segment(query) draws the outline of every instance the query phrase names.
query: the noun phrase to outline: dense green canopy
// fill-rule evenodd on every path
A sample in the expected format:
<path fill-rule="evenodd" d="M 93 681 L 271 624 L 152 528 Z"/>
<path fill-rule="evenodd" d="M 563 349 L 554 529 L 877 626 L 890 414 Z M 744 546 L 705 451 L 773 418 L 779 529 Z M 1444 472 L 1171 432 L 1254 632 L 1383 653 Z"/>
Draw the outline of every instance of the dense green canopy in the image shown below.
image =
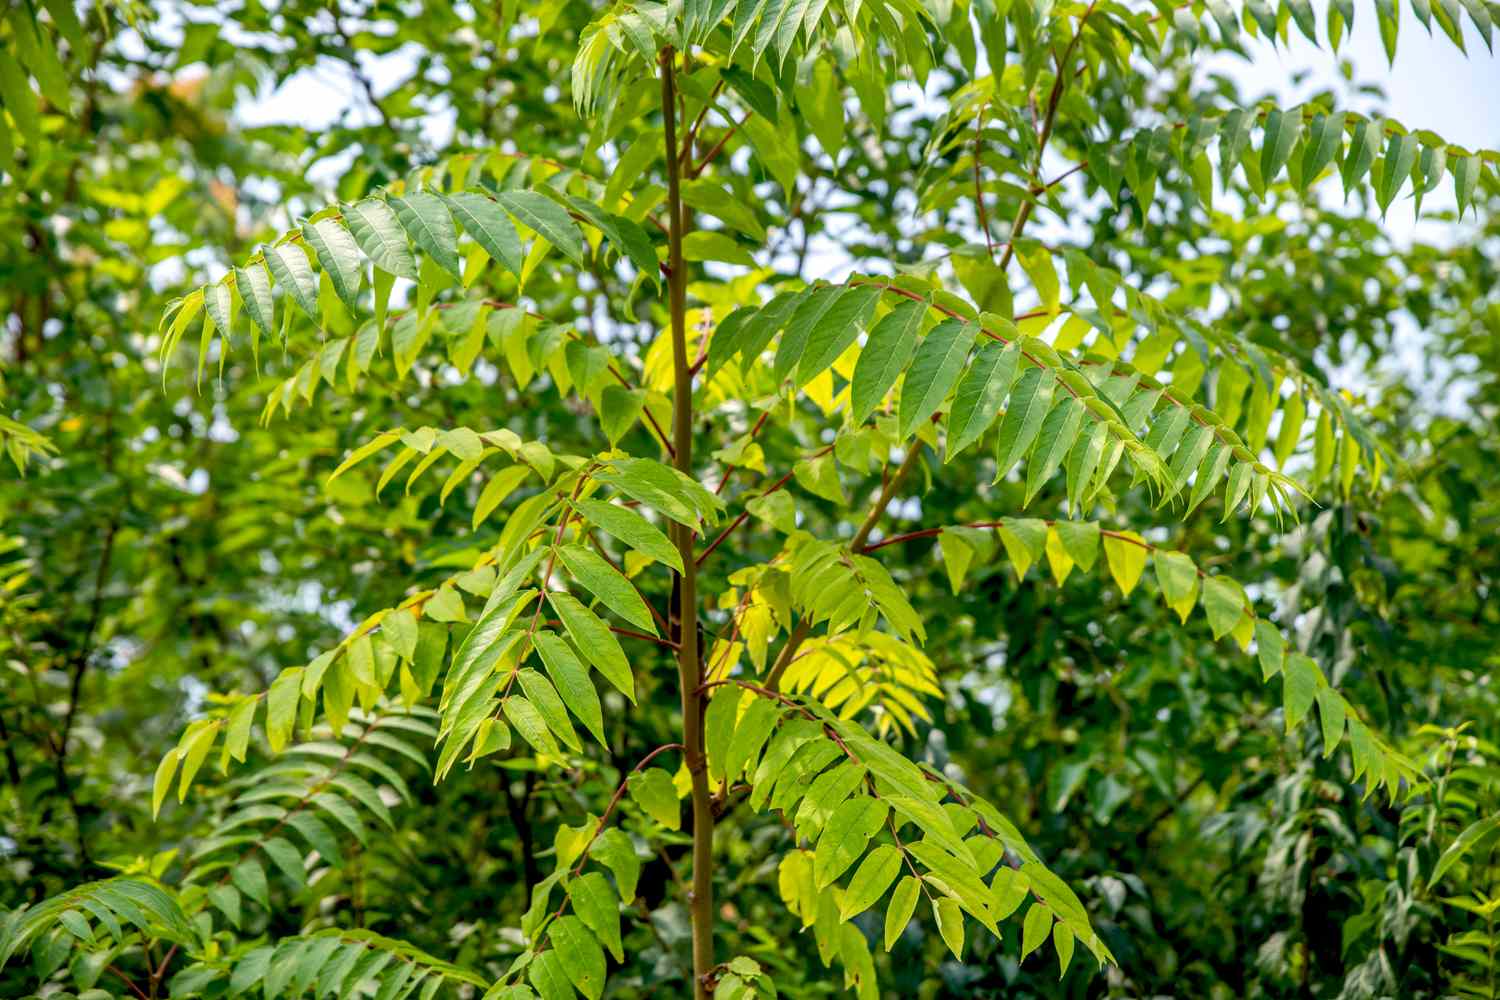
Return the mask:
<path fill-rule="evenodd" d="M 1487 0 L 1203 3 L 688 0 L 684 3 L 105 3 L 13 3 L 0 29 L 0 667 L 0 995 L 63 997 L 928 997 L 1500 997 L 1500 155 L 1318 97 L 1299 107 L 1259 103 L 1201 65 L 1252 37 L 1306 35 L 1334 56 L 1355 20 L 1375 22 L 1392 53 L 1413 19 L 1471 53 L 1489 45 L 1500 7 Z M 329 79 L 355 96 L 326 129 L 243 124 L 252 97 L 295 77 Z"/>

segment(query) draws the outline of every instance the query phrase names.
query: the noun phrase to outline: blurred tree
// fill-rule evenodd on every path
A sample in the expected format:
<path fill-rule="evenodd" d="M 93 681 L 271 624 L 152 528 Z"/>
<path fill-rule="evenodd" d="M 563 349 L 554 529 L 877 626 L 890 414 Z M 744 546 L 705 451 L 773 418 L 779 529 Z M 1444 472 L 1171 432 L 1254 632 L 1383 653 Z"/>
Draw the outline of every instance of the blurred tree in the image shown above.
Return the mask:
<path fill-rule="evenodd" d="M 0 23 L 1 317 L 0 437 L 15 473 L 0 481 L 0 907 L 0 991 L 79 996 L 690 996 L 1500 996 L 1500 821 L 1494 669 L 1500 661 L 1500 379 L 1495 155 L 1315 100 L 1251 105 L 1200 62 L 1256 33 L 1341 44 L 1354 6 L 1188 4 L 1136 11 L 1123 4 L 539 4 L 70 4 L 15 4 Z M 254 94 L 313 74 L 353 95 L 325 127 L 246 127 L 235 113 Z M 1489 38 L 1495 7 L 1483 1 L 1411 8 L 1454 40 Z M 1410 202 L 1446 227 L 1440 245 L 1394 243 L 1376 221 Z M 1361 7 L 1395 49 L 1398 8 Z"/>

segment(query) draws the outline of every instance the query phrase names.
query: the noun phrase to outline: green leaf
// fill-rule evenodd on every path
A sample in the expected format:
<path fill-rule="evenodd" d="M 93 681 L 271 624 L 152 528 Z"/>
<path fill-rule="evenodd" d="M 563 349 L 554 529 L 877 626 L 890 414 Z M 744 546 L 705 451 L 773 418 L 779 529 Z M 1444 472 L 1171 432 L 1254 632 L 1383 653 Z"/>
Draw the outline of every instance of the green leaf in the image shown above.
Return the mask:
<path fill-rule="evenodd" d="M 643 411 L 646 397 L 645 392 L 610 383 L 600 392 L 600 425 L 612 447 L 617 445 L 622 437 L 633 427 Z"/>
<path fill-rule="evenodd" d="M 1075 936 L 1073 931 L 1065 922 L 1059 921 L 1052 928 L 1053 943 L 1058 955 L 1059 965 L 1059 980 L 1065 975 L 1073 954 L 1075 945 Z"/>
<path fill-rule="evenodd" d="M 833 811 L 818 840 L 814 856 L 814 879 L 818 889 L 824 889 L 843 874 L 863 853 L 870 840 L 881 830 L 891 809 L 883 800 L 867 796 L 856 796 L 841 803 Z"/>
<path fill-rule="evenodd" d="M 263 251 L 263 256 L 275 281 L 280 284 L 287 295 L 314 323 L 319 321 L 317 298 L 318 283 L 306 253 L 300 246 L 288 243 L 278 246 L 266 247 Z M 227 329 L 220 321 L 215 303 L 214 317 L 216 325 L 223 329 Z"/>
<path fill-rule="evenodd" d="M 288 745 L 296 718 L 303 670 L 299 668 L 285 668 L 273 682 L 267 694 L 267 714 L 266 727 L 268 742 L 273 753 L 279 753 Z"/>
<path fill-rule="evenodd" d="M 1023 960 L 1046 941 L 1053 923 L 1053 914 L 1048 908 L 1040 903 L 1033 903 L 1027 912 L 1023 922 L 1021 956 Z"/>
<path fill-rule="evenodd" d="M 595 668 L 618 690 L 634 704 L 635 698 L 633 674 L 628 660 L 618 640 L 601 619 L 571 595 L 556 591 L 547 593 L 547 598 L 575 645 Z"/>
<path fill-rule="evenodd" d="M 524 260 L 523 248 L 515 227 L 496 201 L 483 193 L 465 191 L 442 197 L 465 232 L 480 245 L 489 256 L 519 279 L 522 275 Z"/>
<path fill-rule="evenodd" d="M 608 742 L 604 734 L 601 703 L 586 668 L 565 640 L 548 630 L 542 630 L 533 637 L 533 641 L 552 680 L 567 707 L 585 726 L 601 746 L 608 748 Z"/>
<path fill-rule="evenodd" d="M 1031 240 L 1018 241 L 1016 248 L 1016 257 L 1036 290 L 1042 307 L 1046 312 L 1054 314 L 1058 311 L 1060 300 L 1060 282 L 1050 251 Z"/>
<path fill-rule="evenodd" d="M 855 426 L 862 424 L 880 403 L 910 362 L 916 350 L 919 332 L 927 311 L 926 301 L 908 301 L 900 303 L 875 326 L 856 363 L 852 378 L 850 423 Z"/>
<path fill-rule="evenodd" d="M 726 767 L 730 745 L 738 719 L 738 711 L 744 692 L 737 684 L 726 683 L 719 686 L 711 698 L 704 717 L 705 739 L 705 748 L 708 759 L 708 772 L 711 783 L 717 785 L 725 781 Z"/>
<path fill-rule="evenodd" d="M 884 926 L 884 948 L 888 953 L 910 922 L 920 894 L 920 881 L 915 877 L 909 875 L 902 878 L 898 884 L 886 911 Z"/>
<path fill-rule="evenodd" d="M 586 499 L 576 501 L 575 505 L 583 514 L 587 520 L 630 547 L 682 573 L 684 569 L 680 554 L 675 546 L 662 531 L 637 512 L 629 508 L 597 500 Z"/>
<path fill-rule="evenodd" d="M 261 843 L 262 850 L 281 873 L 299 889 L 306 884 L 306 872 L 302 856 L 290 842 L 280 837 L 272 837 Z"/>
<path fill-rule="evenodd" d="M 237 312 L 232 291 L 226 282 L 222 281 L 213 285 L 204 287 L 204 306 L 215 328 L 226 342 L 230 340 L 235 316 Z M 301 260 L 306 264 L 306 259 L 304 255 Z"/>
<path fill-rule="evenodd" d="M 847 290 L 820 318 L 812 330 L 797 367 L 796 383 L 801 387 L 831 366 L 858 337 L 867 325 L 881 289 L 867 286 L 858 286 Z"/>
<path fill-rule="evenodd" d="M 713 180 L 699 178 L 681 184 L 681 195 L 683 203 L 696 211 L 718 218 L 730 228 L 746 235 L 759 242 L 765 242 L 766 230 L 751 208 L 741 202 L 729 191 Z"/>
<path fill-rule="evenodd" d="M 1045 522 L 1039 519 L 1007 518 L 1002 522 L 998 533 L 1007 554 L 1015 566 L 1018 579 L 1022 578 L 1033 561 L 1041 557 L 1045 549 L 1048 530 Z"/>
<path fill-rule="evenodd" d="M 557 948 L 553 947 L 537 955 L 526 968 L 527 978 L 543 1000 L 572 1000 L 575 995 L 570 978 L 565 971 Z"/>
<path fill-rule="evenodd" d="M 724 778 L 731 782 L 738 780 L 756 760 L 781 716 L 780 704 L 765 698 L 754 698 L 736 724 L 725 755 Z"/>
<path fill-rule="evenodd" d="M 1242 589 L 1235 581 L 1223 576 L 1205 576 L 1202 581 L 1202 601 L 1214 638 L 1218 639 L 1236 629 L 1247 613 L 1246 598 Z"/>
<path fill-rule="evenodd" d="M 414 659 L 418 640 L 418 627 L 416 617 L 409 609 L 401 608 L 388 612 L 381 621 L 381 631 L 385 638 L 402 657 L 408 660 Z"/>
<path fill-rule="evenodd" d="M 901 853 L 893 844 L 882 844 L 871 850 L 857 868 L 846 889 L 840 909 L 840 920 L 847 920 L 871 907 L 881 898 L 900 872 L 903 864 Z"/>
<path fill-rule="evenodd" d="M 265 267 L 250 263 L 245 268 L 234 268 L 235 285 L 243 303 L 246 312 L 255 326 L 268 337 L 273 335 L 275 316 L 270 277 Z"/>
<path fill-rule="evenodd" d="M 1219 150 L 1221 176 L 1226 184 L 1236 165 L 1240 162 L 1242 154 L 1248 142 L 1251 129 L 1254 123 L 1254 114 L 1242 108 L 1235 108 L 1225 115 L 1221 128 Z"/>
<path fill-rule="evenodd" d="M 476 504 L 472 519 L 472 527 L 476 529 L 531 473 L 531 469 L 524 465 L 517 465 L 501 470 L 492 477 L 481 492 Z"/>
<path fill-rule="evenodd" d="M 328 276 L 338 297 L 352 312 L 357 309 L 363 269 L 357 245 L 350 232 L 334 219 L 328 218 L 303 226 L 302 232 L 306 241 L 313 249 L 320 266 Z"/>
<path fill-rule="evenodd" d="M 1095 522 L 1089 522 L 1058 520 L 1053 526 L 1067 555 L 1085 571 L 1091 570 L 1098 556 L 1101 533 L 1099 525 Z"/>
<path fill-rule="evenodd" d="M 160 808 L 170 790 L 182 753 L 180 747 L 174 747 L 165 754 L 156 769 L 153 781 L 152 804 L 152 813 L 153 819 L 159 814 Z"/>
<path fill-rule="evenodd" d="M 353 467 L 372 455 L 377 453 L 402 438 L 401 431 L 388 431 L 380 434 L 370 441 L 350 453 L 328 478 L 324 485 L 329 484 Z"/>
<path fill-rule="evenodd" d="M 947 896 L 941 896 L 933 901 L 934 914 L 941 937 L 956 959 L 962 961 L 964 941 L 964 924 L 963 913 L 957 901 Z"/>
<path fill-rule="evenodd" d="M 565 889 L 577 916 L 611 953 L 617 962 L 623 962 L 624 956 L 621 934 L 620 901 L 614 889 L 600 872 L 591 871 L 565 882 Z"/>
<path fill-rule="evenodd" d="M 1284 707 L 1286 727 L 1289 732 L 1305 718 L 1314 703 L 1320 673 L 1315 663 L 1309 657 L 1297 652 L 1292 652 L 1286 658 L 1283 670 L 1284 686 Z"/>
<path fill-rule="evenodd" d="M 1272 183 L 1287 161 L 1301 131 L 1302 123 L 1302 111 L 1299 107 L 1288 112 L 1275 108 L 1268 112 L 1264 128 L 1264 138 L 1261 152 L 1260 169 L 1262 178 L 1266 184 Z"/>
<path fill-rule="evenodd" d="M 995 421 L 1000 405 L 1012 386 L 1020 356 L 1019 343 L 1014 339 L 1007 345 L 986 337 L 981 342 L 974 359 L 958 385 L 953 406 L 947 421 L 947 445 L 944 456 L 945 464 L 982 436 Z"/>
<path fill-rule="evenodd" d="M 855 290 L 843 285 L 815 287 L 801 297 L 786 322 L 773 362 L 772 372 L 778 383 L 790 375 L 803 359 L 814 330 L 838 303 Z"/>
<path fill-rule="evenodd" d="M 1346 202 L 1351 191 L 1369 171 L 1374 162 L 1384 128 L 1383 122 L 1377 119 L 1358 121 L 1341 165 L 1341 178 Z"/>
<path fill-rule="evenodd" d="M 595 471 L 594 478 L 614 487 L 629 497 L 651 507 L 670 519 L 697 530 L 700 518 L 714 524 L 724 503 L 699 483 L 672 467 L 651 459 L 615 459 L 610 466 Z"/>
<path fill-rule="evenodd" d="M 201 766 L 221 727 L 207 720 L 202 720 L 186 731 L 179 745 L 183 751 L 178 796 L 180 802 L 184 801 L 192 781 Z"/>
<path fill-rule="evenodd" d="M 1043 422 L 1051 407 L 1056 381 L 1052 373 L 1044 368 L 1028 368 L 1021 376 L 1012 392 L 998 431 L 996 482 L 1000 480 L 1014 465 L 1030 451 L 1042 428 Z"/>
<path fill-rule="evenodd" d="M 551 953 L 558 956 L 564 973 L 575 988 L 588 1000 L 599 1000 L 603 993 L 606 969 L 604 953 L 597 940 L 580 919 L 572 915 L 564 915 L 550 925 L 548 936 L 552 947 Z"/>
<path fill-rule="evenodd" d="M 1325 758 L 1332 756 L 1342 739 L 1346 720 L 1346 706 L 1343 698 L 1333 688 L 1326 686 L 1319 686 L 1316 693 L 1316 701 L 1318 706 L 1324 747 L 1323 754 Z"/>
<path fill-rule="evenodd" d="M 756 262 L 749 252 L 729 236 L 717 231 L 696 230 L 686 234 L 683 238 L 683 256 L 686 261 L 713 261 L 754 268 Z"/>
<path fill-rule="evenodd" d="M 949 319 L 934 327 L 920 342 L 903 383 L 898 406 L 898 438 L 909 438 L 920 423 L 936 412 L 958 379 L 977 332 L 977 325 L 956 319 Z"/>
<path fill-rule="evenodd" d="M 242 916 L 241 893 L 231 885 L 216 885 L 208 890 L 207 894 L 210 901 L 225 917 L 237 930 L 241 925 Z"/>
<path fill-rule="evenodd" d="M 819 290 L 810 288 L 798 291 L 780 292 L 745 320 L 743 330 L 739 333 L 734 353 L 725 358 L 738 356 L 742 367 L 757 363 L 771 342 L 803 301 Z"/>
<path fill-rule="evenodd" d="M 1464 829 L 1459 835 L 1444 851 L 1434 866 L 1431 876 L 1427 880 L 1428 886 L 1436 886 L 1448 871 L 1452 869 L 1474 845 L 1491 833 L 1500 829 L 1500 813 L 1476 821 Z"/>
<path fill-rule="evenodd" d="M 1316 28 L 1316 18 L 1310 0 L 1287 0 L 1287 6 L 1294 21 L 1303 35 L 1316 46 L 1318 43 Z M 1264 175 L 1267 181 L 1271 179 L 1272 173 L 1267 171 Z"/>
<path fill-rule="evenodd" d="M 805 86 L 799 83 L 795 90 L 797 106 L 826 155 L 836 161 L 843 144 L 846 124 L 841 84 L 831 65 L 826 60 L 816 60 Z"/>
<path fill-rule="evenodd" d="M 943 847 L 959 858 L 967 860 L 970 856 L 969 849 L 957 832 L 948 814 L 939 806 L 928 800 L 902 795 L 888 795 L 887 800 L 902 821 L 910 822 L 922 831 L 925 839 Z"/>
<path fill-rule="evenodd" d="M 1111 574 L 1123 595 L 1128 596 L 1137 584 L 1143 572 L 1150 549 L 1136 532 L 1111 532 L 1103 537 L 1103 541 L 1106 558 Z"/>
<path fill-rule="evenodd" d="M 36 93 L 31 90 L 26 73 L 8 50 L 0 50 L 0 101 L 10 113 L 28 145 L 34 146 L 40 143 L 41 137 L 37 108 L 38 100 Z"/>
<path fill-rule="evenodd" d="M 1253 634 L 1256 645 L 1257 658 L 1262 668 L 1263 680 L 1268 681 L 1282 670 L 1284 655 L 1284 639 L 1281 633 L 1275 626 L 1265 619 L 1258 619 L 1255 624 Z"/>
<path fill-rule="evenodd" d="M 531 191 L 518 190 L 496 193 L 495 200 L 518 221 L 532 230 L 580 266 L 584 266 L 584 245 L 581 232 L 563 207 L 545 195 Z"/>
<path fill-rule="evenodd" d="M 1418 159 L 1416 175 L 1420 177 L 1420 181 L 1414 181 L 1415 214 L 1419 217 L 1423 198 L 1425 194 L 1435 189 L 1441 182 L 1447 159 L 1447 153 L 1444 147 L 1430 144 L 1422 144 Z"/>
<path fill-rule="evenodd" d="M 1458 155 L 1450 158 L 1449 169 L 1454 178 L 1455 196 L 1460 219 L 1473 201 L 1473 195 L 1483 166 L 1477 155 Z"/>
<path fill-rule="evenodd" d="M 286 821 L 288 826 L 301 835 L 311 848 L 317 851 L 319 855 L 333 865 L 342 864 L 342 855 L 337 840 L 327 826 L 321 820 L 307 812 L 291 814 Z"/>
<path fill-rule="evenodd" d="M 651 767 L 630 775 L 627 782 L 629 794 L 639 807 L 668 830 L 680 830 L 681 813 L 679 799 L 672 776 L 660 768 Z"/>
<path fill-rule="evenodd" d="M 360 250 L 380 269 L 391 275 L 417 280 L 418 270 L 406 236 L 392 208 L 384 201 L 374 198 L 368 198 L 342 208 L 343 218 Z"/>
<path fill-rule="evenodd" d="M 260 864 L 253 860 L 246 860 L 235 866 L 230 873 L 233 883 L 241 892 L 266 910 L 270 910 L 269 891 L 266 876 Z"/>
<path fill-rule="evenodd" d="M 1308 128 L 1300 169 L 1300 189 L 1305 192 L 1341 150 L 1345 129 L 1345 113 L 1340 112 L 1329 115 L 1317 115 Z"/>
<path fill-rule="evenodd" d="M 240 995 L 250 990 L 252 986 L 263 981 L 275 952 L 274 948 L 268 946 L 253 949 L 238 961 L 231 976 L 229 987 L 231 995 Z"/>
<path fill-rule="evenodd" d="M 1300 391 L 1295 391 L 1282 406 L 1282 421 L 1273 448 L 1273 452 L 1279 466 L 1284 467 L 1294 451 L 1300 439 L 1301 428 L 1305 419 L 1306 403 Z"/>
<path fill-rule="evenodd" d="M 452 219 L 442 199 L 429 192 L 417 192 L 403 197 L 390 196 L 388 200 L 400 224 L 418 248 L 427 253 L 437 265 L 457 280 L 461 280 L 460 261 L 457 249 L 457 238 Z"/>
<path fill-rule="evenodd" d="M 531 668 L 521 668 L 516 673 L 516 678 L 525 693 L 526 698 L 539 715 L 546 727 L 563 745 L 576 752 L 580 752 L 583 748 L 568 718 L 565 703 L 552 683 L 544 676 Z M 517 728 L 528 741 L 532 742 L 519 723 L 515 723 Z M 507 699 L 507 709 L 509 704 L 512 699 Z"/>
<path fill-rule="evenodd" d="M 578 545 L 567 545 L 557 551 L 563 564 L 581 585 L 612 611 L 629 622 L 654 635 L 658 634 L 655 624 L 644 601 L 631 582 L 599 555 Z"/>
<path fill-rule="evenodd" d="M 562 753 L 541 714 L 526 698 L 516 695 L 512 695 L 503 702 L 505 716 L 520 735 L 538 752 L 553 757 L 561 757 Z"/>
<path fill-rule="evenodd" d="M 1154 565 L 1158 581 L 1168 606 L 1178 613 L 1181 621 L 1185 623 L 1197 600 L 1199 581 L 1197 568 L 1190 557 L 1183 553 L 1157 549 L 1154 553 Z"/>
<path fill-rule="evenodd" d="M 711 335 L 707 357 L 707 377 L 711 380 L 720 368 L 741 350 L 746 334 L 750 328 L 752 319 L 758 315 L 760 310 L 752 306 L 741 306 L 731 313 L 720 322 Z"/>
<path fill-rule="evenodd" d="M 955 529 L 945 529 L 937 536 L 944 566 L 949 578 L 951 588 L 956 595 L 959 591 L 976 554 L 974 547 Z"/>
<path fill-rule="evenodd" d="M 1410 175 L 1418 150 L 1417 138 L 1408 134 L 1392 134 L 1388 140 L 1377 189 L 1377 200 L 1383 217 L 1401 186 Z"/>
<path fill-rule="evenodd" d="M 655 286 L 660 287 L 661 269 L 655 245 L 646 231 L 639 223 L 620 215 L 605 212 L 598 206 L 584 199 L 568 196 L 567 201 L 575 211 L 604 234 L 618 253 L 628 258 L 636 269 L 639 279 L 649 279 Z"/>
<path fill-rule="evenodd" d="M 1070 396 L 1060 401 L 1047 416 L 1039 432 L 1036 450 L 1028 464 L 1024 504 L 1028 505 L 1042 486 L 1058 468 L 1078 437 L 1083 425 L 1086 408 L 1079 398 Z"/>
<path fill-rule="evenodd" d="M 226 723 L 225 752 L 228 757 L 241 762 L 245 760 L 255 714 L 259 703 L 257 698 L 245 698 L 231 710 Z"/>
<path fill-rule="evenodd" d="M 589 856 L 609 868 L 615 877 L 621 898 L 628 902 L 635 898 L 641 868 L 641 864 L 630 837 L 617 828 L 609 828 L 599 835 Z"/>

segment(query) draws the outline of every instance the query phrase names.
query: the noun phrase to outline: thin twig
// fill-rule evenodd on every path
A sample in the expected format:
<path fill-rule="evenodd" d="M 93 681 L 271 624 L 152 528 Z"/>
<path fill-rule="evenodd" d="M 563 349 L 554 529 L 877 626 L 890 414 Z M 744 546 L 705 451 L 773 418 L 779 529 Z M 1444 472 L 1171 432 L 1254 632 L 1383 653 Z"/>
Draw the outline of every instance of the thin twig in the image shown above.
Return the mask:
<path fill-rule="evenodd" d="M 689 177 L 695 179 L 700 176 L 702 172 L 737 132 L 743 124 L 753 116 L 754 112 L 749 112 L 740 121 L 733 124 L 697 165 L 691 167 L 688 173 Z"/>
<path fill-rule="evenodd" d="M 984 235 L 989 258 L 993 261 L 995 250 L 994 242 L 990 232 L 988 216 L 982 188 L 981 167 L 982 132 L 984 115 L 988 105 L 987 101 L 979 110 L 975 118 L 975 133 L 973 159 L 973 170 L 976 206 L 979 225 Z"/>
<path fill-rule="evenodd" d="M 1072 56 L 1080 40 L 1086 22 L 1093 12 L 1098 0 L 1093 0 L 1080 18 L 1076 31 L 1058 62 L 1055 78 L 1050 93 L 1039 137 L 1035 163 L 1031 174 L 1034 184 L 1039 181 L 1045 149 L 1052 135 L 1058 109 L 1064 91 L 1070 78 L 1069 69 L 1072 63 Z M 999 264 L 1002 271 L 1007 267 L 1014 255 L 1014 244 L 1020 236 L 1031 214 L 1034 200 L 1029 197 L 1019 208 Z"/>
<path fill-rule="evenodd" d="M 895 474 L 888 478 L 879 496 L 849 544 L 850 551 L 860 551 L 897 491 L 917 461 L 923 446 L 921 440 L 915 440 Z M 768 689 L 775 691 L 784 673 L 796 656 L 798 650 L 812 630 L 804 617 L 798 623 L 784 644 L 766 677 L 765 684 Z"/>

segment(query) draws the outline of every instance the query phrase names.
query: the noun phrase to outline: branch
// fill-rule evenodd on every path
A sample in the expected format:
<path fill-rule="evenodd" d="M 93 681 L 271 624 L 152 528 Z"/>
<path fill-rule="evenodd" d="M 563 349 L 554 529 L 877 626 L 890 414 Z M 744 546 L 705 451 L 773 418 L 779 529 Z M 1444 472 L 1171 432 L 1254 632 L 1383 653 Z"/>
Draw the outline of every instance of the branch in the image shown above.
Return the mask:
<path fill-rule="evenodd" d="M 721 477 L 718 485 L 714 491 L 715 495 L 721 495 L 730 477 L 737 469 L 737 465 L 731 464 L 725 470 Z M 763 411 L 748 434 L 752 440 L 757 436 L 767 421 L 770 411 L 768 409 Z"/>
<path fill-rule="evenodd" d="M 87 623 L 82 641 L 74 654 L 68 700 L 55 753 L 55 770 L 59 789 L 68 802 L 74 817 L 79 854 L 84 864 L 91 865 L 77 800 L 67 769 L 68 745 L 94 640 L 102 614 L 103 592 L 110 568 L 115 540 L 119 529 L 119 519 L 111 519 L 106 531 L 100 557 L 96 570 Z"/>
<path fill-rule="evenodd" d="M 657 747 L 635 764 L 625 779 L 620 782 L 596 826 L 594 833 L 581 853 L 571 874 L 576 877 L 582 870 L 587 860 L 589 852 L 596 841 L 606 828 L 615 810 L 627 790 L 629 774 L 639 773 L 658 756 L 669 751 L 685 751 L 685 747 L 682 743 L 673 742 Z"/>
<path fill-rule="evenodd" d="M 848 546 L 851 551 L 862 551 L 869 535 L 918 459 L 923 445 L 920 440 L 914 440 L 910 449 L 895 474 L 888 479 L 876 501 Z M 784 644 L 765 680 L 765 687 L 775 692 L 782 677 L 812 629 L 805 619 L 800 620 Z"/>
<path fill-rule="evenodd" d="M 733 124 L 713 147 L 705 155 L 702 161 L 690 168 L 688 175 L 695 180 L 737 132 L 741 126 L 753 116 L 754 112 L 749 112 L 738 122 Z"/>
<path fill-rule="evenodd" d="M 699 566 L 751 515 L 747 509 L 741 512 L 698 557 L 696 561 Z M 783 488 L 792 479 L 795 469 L 786 473 L 755 499 L 759 499 L 772 494 Z M 810 455 L 806 460 L 811 460 L 827 454 L 835 447 L 831 444 Z"/>
<path fill-rule="evenodd" d="M 1093 0 L 1080 18 L 1077 29 L 1058 63 L 1057 73 L 1050 92 L 1039 139 L 1034 168 L 1032 172 L 1033 185 L 1039 181 L 1044 153 L 1052 134 L 1060 101 L 1070 77 L 1069 70 L 1074 52 L 1080 39 L 1086 22 L 1094 10 L 1098 0 Z M 1034 201 L 1028 198 L 1020 207 L 1014 220 L 1009 238 L 999 264 L 1002 271 L 1007 267 L 1014 254 L 1014 244 L 1021 234 L 1031 214 Z"/>
<path fill-rule="evenodd" d="M 694 555 L 695 535 L 692 528 L 673 522 L 672 533 L 684 570 L 678 577 L 678 665 L 685 763 L 691 778 L 692 817 L 692 890 L 688 900 L 691 917 L 695 998 L 708 1000 L 708 978 L 714 966 L 713 841 L 714 818 L 706 770 L 703 696 L 695 692 L 702 679 L 703 666 L 698 633 L 697 563 Z M 668 297 L 674 377 L 673 462 L 678 471 L 692 478 L 693 420 L 692 376 L 686 341 L 686 272 L 683 249 L 686 214 L 681 195 L 682 166 L 690 147 L 678 145 L 675 51 L 669 44 L 660 51 L 661 97 L 667 182 L 669 280 Z"/>
<path fill-rule="evenodd" d="M 975 118 L 975 133 L 973 163 L 975 198 L 979 225 L 984 235 L 987 249 L 990 259 L 994 259 L 995 246 L 990 232 L 988 216 L 982 189 L 980 160 L 983 122 L 984 113 L 988 105 L 987 101 L 980 109 Z"/>
<path fill-rule="evenodd" d="M 617 571 L 630 582 L 643 603 L 663 633 L 670 636 L 670 625 L 651 601 L 625 572 L 623 568 L 604 547 L 596 532 L 590 530 L 589 534 L 590 540 L 603 558 Z M 676 649 L 679 645 L 668 638 L 665 640 L 636 633 L 628 633 L 623 630 L 611 629 L 625 634 L 633 634 L 643 638 L 650 638 Z"/>

